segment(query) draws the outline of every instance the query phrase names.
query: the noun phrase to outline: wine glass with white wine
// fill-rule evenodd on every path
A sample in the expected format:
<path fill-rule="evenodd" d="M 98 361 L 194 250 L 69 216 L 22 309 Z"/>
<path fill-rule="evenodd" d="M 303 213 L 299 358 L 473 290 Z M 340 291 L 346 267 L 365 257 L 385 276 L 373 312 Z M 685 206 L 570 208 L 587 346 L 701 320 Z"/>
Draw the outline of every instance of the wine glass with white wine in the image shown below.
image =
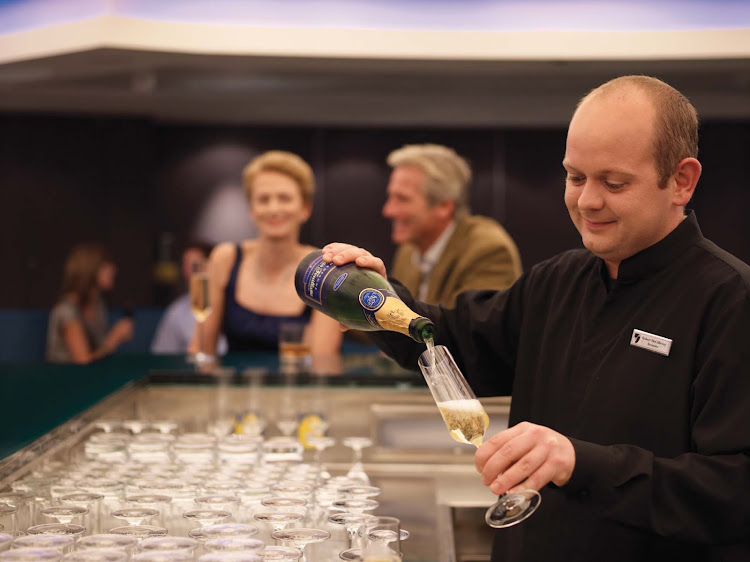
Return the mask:
<path fill-rule="evenodd" d="M 210 290 L 210 279 L 206 261 L 193 262 L 189 284 L 190 294 L 190 302 L 191 310 L 196 321 L 196 325 L 198 336 L 198 350 L 192 358 L 197 365 L 201 365 L 213 362 L 215 358 L 213 355 L 204 351 L 204 322 L 210 316 L 212 309 Z"/>
<path fill-rule="evenodd" d="M 484 435 L 489 425 L 489 417 L 467 383 L 446 346 L 433 346 L 428 344 L 428 349 L 419 357 L 419 365 L 451 436 L 454 440 L 479 447 L 483 441 Z M 485 518 L 488 525 L 495 528 L 509 527 L 523 521 L 535 511 L 541 502 L 541 495 L 535 490 L 526 489 L 513 492 L 507 492 L 500 496 L 495 504 L 488 509 Z"/>

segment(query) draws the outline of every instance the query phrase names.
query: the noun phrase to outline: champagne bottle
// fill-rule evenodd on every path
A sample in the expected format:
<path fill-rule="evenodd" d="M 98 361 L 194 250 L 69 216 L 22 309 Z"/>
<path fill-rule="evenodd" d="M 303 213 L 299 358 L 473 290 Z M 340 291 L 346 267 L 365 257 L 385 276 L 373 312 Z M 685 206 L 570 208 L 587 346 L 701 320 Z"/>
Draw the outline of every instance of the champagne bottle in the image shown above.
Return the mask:
<path fill-rule="evenodd" d="M 395 331 L 409 336 L 420 344 L 433 339 L 435 325 L 430 319 L 416 314 L 400 299 L 389 282 L 373 270 L 360 268 L 353 263 L 337 266 L 323 260 L 321 251 L 317 250 L 307 255 L 300 263 L 295 274 L 295 287 L 300 298 L 307 304 L 351 328 L 367 331 L 386 330 Z"/>

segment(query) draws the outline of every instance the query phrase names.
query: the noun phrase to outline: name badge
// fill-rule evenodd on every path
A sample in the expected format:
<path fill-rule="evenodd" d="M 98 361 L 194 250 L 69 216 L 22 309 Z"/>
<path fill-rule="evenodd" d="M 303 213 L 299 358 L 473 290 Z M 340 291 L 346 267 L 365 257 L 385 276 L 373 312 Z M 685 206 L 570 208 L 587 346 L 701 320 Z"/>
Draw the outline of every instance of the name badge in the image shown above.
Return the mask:
<path fill-rule="evenodd" d="M 636 347 L 657 353 L 665 356 L 669 355 L 672 343 L 672 340 L 667 338 L 646 332 L 638 329 L 634 329 L 631 339 L 630 345 Z"/>

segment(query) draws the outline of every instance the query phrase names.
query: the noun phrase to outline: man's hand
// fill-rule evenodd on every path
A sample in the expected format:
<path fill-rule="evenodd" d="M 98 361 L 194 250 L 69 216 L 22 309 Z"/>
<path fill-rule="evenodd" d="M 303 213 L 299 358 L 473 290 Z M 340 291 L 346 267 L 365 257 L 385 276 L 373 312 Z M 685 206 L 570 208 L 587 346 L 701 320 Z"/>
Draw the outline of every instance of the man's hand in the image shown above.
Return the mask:
<path fill-rule="evenodd" d="M 479 447 L 475 454 L 475 465 L 484 484 L 490 486 L 490 490 L 495 494 L 500 495 L 510 490 L 523 488 L 539 490 L 551 481 L 560 487 L 569 481 L 575 466 L 575 453 L 572 443 L 563 435 L 549 428 L 527 422 L 523 422 L 493 436 Z"/>
<path fill-rule="evenodd" d="M 374 256 L 364 249 L 352 245 L 340 243 L 331 243 L 322 248 L 322 254 L 324 261 L 333 263 L 338 266 L 353 262 L 359 267 L 372 269 L 387 279 L 386 269 L 382 260 Z"/>

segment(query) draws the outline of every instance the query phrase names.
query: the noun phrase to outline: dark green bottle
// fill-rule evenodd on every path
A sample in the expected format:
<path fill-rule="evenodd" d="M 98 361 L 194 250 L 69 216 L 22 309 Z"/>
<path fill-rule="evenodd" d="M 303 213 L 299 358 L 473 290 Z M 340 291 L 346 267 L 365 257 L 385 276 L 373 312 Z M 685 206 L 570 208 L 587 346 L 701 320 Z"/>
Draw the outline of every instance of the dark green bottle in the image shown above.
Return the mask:
<path fill-rule="evenodd" d="M 323 261 L 322 252 L 318 250 L 307 255 L 300 263 L 295 274 L 295 287 L 301 299 L 307 304 L 351 328 L 367 331 L 386 330 L 400 332 L 420 343 L 433 339 L 435 326 L 432 321 L 411 311 L 395 292 L 389 282 L 373 270 L 361 268 L 352 263 L 339 266 Z"/>

